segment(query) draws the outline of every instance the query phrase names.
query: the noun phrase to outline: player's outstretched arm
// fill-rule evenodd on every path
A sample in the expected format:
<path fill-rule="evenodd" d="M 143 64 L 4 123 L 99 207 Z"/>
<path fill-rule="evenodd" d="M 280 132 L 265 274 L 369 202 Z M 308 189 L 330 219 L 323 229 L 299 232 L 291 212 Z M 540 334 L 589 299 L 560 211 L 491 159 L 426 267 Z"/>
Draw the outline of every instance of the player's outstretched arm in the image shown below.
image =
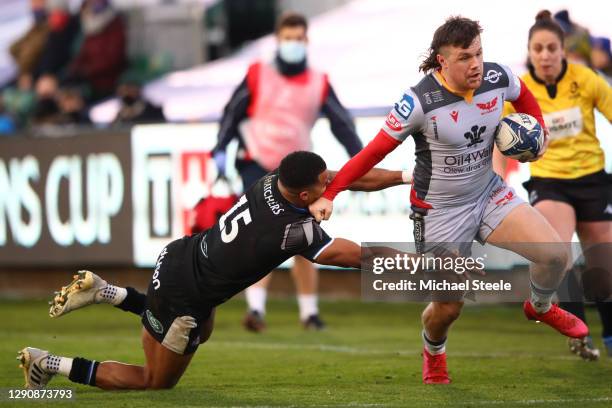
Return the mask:
<path fill-rule="evenodd" d="M 336 238 L 333 242 L 322 251 L 314 260 L 317 264 L 345 267 L 360 268 L 361 260 L 361 247 L 354 242 L 341 238 Z"/>
<path fill-rule="evenodd" d="M 324 249 L 314 261 L 319 264 L 343 267 L 362 268 L 362 261 L 366 264 L 363 265 L 366 271 L 372 263 L 374 258 L 389 258 L 394 259 L 398 256 L 402 257 L 419 258 L 419 255 L 387 247 L 365 247 L 363 248 L 354 242 L 343 238 L 336 238 L 328 247 Z M 420 269 L 413 271 L 421 275 L 424 271 Z"/>
<path fill-rule="evenodd" d="M 373 168 L 360 178 L 352 182 L 348 187 L 349 190 L 356 191 L 362 191 L 366 192 L 377 191 L 404 184 L 409 184 L 413 181 L 410 172 L 406 171 L 395 171 L 377 168 Z M 336 175 L 337 171 L 329 171 L 330 175 L 330 181 Z"/>
<path fill-rule="evenodd" d="M 348 188 L 353 182 L 362 177 L 384 158 L 387 154 L 394 150 L 401 142 L 391 137 L 382 129 L 377 136 L 363 149 L 343 166 L 328 186 L 322 197 L 309 206 L 309 211 L 318 222 L 329 219 L 333 210 L 333 205 L 332 201 L 338 193 Z"/>

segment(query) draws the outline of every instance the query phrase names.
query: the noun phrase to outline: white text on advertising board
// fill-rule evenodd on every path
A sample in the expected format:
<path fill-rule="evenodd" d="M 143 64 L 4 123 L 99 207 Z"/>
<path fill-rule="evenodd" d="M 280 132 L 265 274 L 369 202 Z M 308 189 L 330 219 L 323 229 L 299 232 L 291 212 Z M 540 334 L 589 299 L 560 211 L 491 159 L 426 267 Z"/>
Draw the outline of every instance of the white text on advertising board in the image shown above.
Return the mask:
<path fill-rule="evenodd" d="M 9 231 L 15 244 L 26 247 L 33 247 L 40 239 L 45 221 L 54 242 L 62 246 L 69 246 L 77 243 L 84 246 L 90 245 L 95 242 L 106 244 L 111 241 L 111 218 L 118 213 L 122 206 L 124 195 L 124 177 L 120 163 L 116 155 L 111 153 L 99 153 L 85 156 L 73 155 L 56 156 L 51 162 L 48 169 L 41 169 L 38 158 L 30 155 L 5 161 L 0 159 L 0 246 L 6 245 Z M 60 207 L 62 201 L 67 203 L 67 211 L 62 211 Z M 44 182 L 44 189 L 37 188 Z M 36 190 L 43 191 L 40 197 Z"/>

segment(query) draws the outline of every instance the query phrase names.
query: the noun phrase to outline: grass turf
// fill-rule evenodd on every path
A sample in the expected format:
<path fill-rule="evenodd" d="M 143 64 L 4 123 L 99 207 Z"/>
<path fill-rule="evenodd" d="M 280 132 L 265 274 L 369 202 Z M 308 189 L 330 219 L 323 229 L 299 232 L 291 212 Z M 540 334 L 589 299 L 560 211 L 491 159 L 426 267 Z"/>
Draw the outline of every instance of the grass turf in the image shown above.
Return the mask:
<path fill-rule="evenodd" d="M 245 303 L 235 300 L 218 308 L 216 328 L 210 341 L 199 349 L 190 366 L 176 388 L 167 391 L 129 392 L 106 392 L 90 387 L 77 385 L 58 375 L 50 384 L 51 388 L 72 387 L 76 394 L 76 402 L 42 402 L 33 404 L 43 406 L 157 407 L 236 406 L 344 406 L 367 407 L 390 406 L 404 407 L 485 406 L 612 406 L 612 360 L 605 357 L 596 363 L 584 362 L 569 354 L 564 338 L 545 326 L 526 321 L 519 306 L 467 307 L 454 327 L 447 347 L 452 384 L 448 386 L 426 386 L 421 383 L 420 305 L 347 302 L 322 303 L 321 307 L 329 328 L 322 332 L 305 332 L 298 323 L 296 305 L 287 301 L 269 302 L 267 333 L 257 335 L 245 332 L 240 325 Z M 55 354 L 143 364 L 144 358 L 140 343 L 140 324 L 137 317 L 106 305 L 96 305 L 56 320 L 47 318 L 45 301 L 2 301 L 0 305 L 3 318 L 0 333 L 0 387 L 20 387 L 24 384 L 21 370 L 17 369 L 16 352 L 25 345 L 51 350 Z M 597 344 L 601 347 L 599 322 L 595 312 L 590 309 L 588 316 Z M 5 399 L 0 406 L 25 406 L 23 402 L 10 402 Z"/>

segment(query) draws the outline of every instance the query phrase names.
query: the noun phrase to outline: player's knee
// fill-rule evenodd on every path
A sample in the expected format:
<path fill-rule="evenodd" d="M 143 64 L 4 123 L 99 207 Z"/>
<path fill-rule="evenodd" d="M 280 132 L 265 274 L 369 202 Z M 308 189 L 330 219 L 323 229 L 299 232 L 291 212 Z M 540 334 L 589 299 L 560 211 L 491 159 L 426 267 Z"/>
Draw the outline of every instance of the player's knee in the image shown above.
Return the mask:
<path fill-rule="evenodd" d="M 169 389 L 173 388 L 178 382 L 178 379 L 166 377 L 151 377 L 148 382 L 146 389 L 154 390 Z"/>
<path fill-rule="evenodd" d="M 203 344 L 209 340 L 212 334 L 214 326 L 214 322 L 215 310 L 213 309 L 209 317 L 203 324 L 201 327 L 200 332 L 200 340 L 199 344 Z"/>
<path fill-rule="evenodd" d="M 441 302 L 436 305 L 439 311 L 438 315 L 443 319 L 449 323 L 451 323 L 458 319 L 461 313 L 462 308 L 463 304 L 460 302 Z"/>
<path fill-rule="evenodd" d="M 142 379 L 142 389 L 152 390 L 163 389 L 169 389 L 174 387 L 178 382 L 178 378 L 174 378 L 163 374 L 159 374 L 152 372 L 149 368 L 145 368 Z"/>
<path fill-rule="evenodd" d="M 212 334 L 212 330 L 202 330 L 200 336 L 200 340 L 199 344 L 202 344 L 208 341 L 210 338 Z"/>
<path fill-rule="evenodd" d="M 425 325 L 433 321 L 447 325 L 449 325 L 459 318 L 463 304 L 462 302 L 433 302 L 424 312 L 422 316 L 422 320 Z"/>
<path fill-rule="evenodd" d="M 565 269 L 568 265 L 569 261 L 569 254 L 565 246 L 561 245 L 556 245 L 551 248 L 545 252 L 542 258 L 542 263 L 551 269 L 560 271 Z"/>
<path fill-rule="evenodd" d="M 176 384 L 176 382 L 163 382 L 159 383 L 154 383 L 151 387 L 147 388 L 153 390 L 172 389 Z"/>

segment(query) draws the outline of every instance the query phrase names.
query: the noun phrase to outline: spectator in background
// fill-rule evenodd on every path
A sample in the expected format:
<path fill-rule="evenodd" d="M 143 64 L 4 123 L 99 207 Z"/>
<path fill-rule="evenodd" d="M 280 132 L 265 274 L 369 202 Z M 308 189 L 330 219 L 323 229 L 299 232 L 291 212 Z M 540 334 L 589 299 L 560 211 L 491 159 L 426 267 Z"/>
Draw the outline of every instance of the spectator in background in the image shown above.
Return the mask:
<path fill-rule="evenodd" d="M 57 78 L 51 75 L 45 75 L 40 78 L 36 85 L 36 104 L 33 113 L 31 124 L 36 127 L 51 125 L 85 124 L 89 123 L 85 110 L 85 103 L 81 94 L 80 88 L 67 86 L 59 89 Z"/>
<path fill-rule="evenodd" d="M 56 98 L 58 91 L 58 82 L 56 77 L 48 75 L 50 76 L 43 76 L 37 81 L 35 90 L 36 96 L 35 104 L 34 104 L 29 124 L 34 127 L 38 127 L 54 123 L 55 118 L 59 112 L 59 107 L 57 103 Z"/>
<path fill-rule="evenodd" d="M 33 113 L 31 122 L 33 134 L 40 136 L 51 136 L 66 135 L 69 127 L 82 126 L 91 124 L 85 102 L 79 87 L 63 87 L 58 89 L 55 85 L 50 82 L 53 77 L 47 75 L 45 82 L 38 82 L 40 89 L 36 90 L 40 97 L 38 100 Z"/>
<path fill-rule="evenodd" d="M 55 99 L 51 97 L 45 97 L 38 100 L 33 110 L 30 125 L 35 128 L 44 126 L 49 125 L 54 125 L 57 117 L 59 113 L 59 107 Z"/>
<path fill-rule="evenodd" d="M 24 35 L 11 45 L 9 50 L 17 66 L 17 75 L 16 86 L 10 86 L 2 91 L 1 103 L 5 112 L 6 118 L 11 118 L 13 126 L 5 127 L 5 132 L 14 131 L 27 125 L 35 102 L 35 96 L 33 91 L 37 66 L 39 62 L 48 33 L 47 14 L 44 0 L 32 0 L 30 4 L 33 18 L 33 25 Z"/>
<path fill-rule="evenodd" d="M 79 33 L 80 25 L 78 16 L 70 14 L 68 0 L 47 0 L 47 9 L 49 13 L 47 24 L 49 28 L 48 36 L 37 69 L 38 75 L 52 75 L 56 77 L 61 76 L 62 72 L 67 66 L 72 56 L 75 45 L 75 41 Z"/>
<path fill-rule="evenodd" d="M 162 109 L 153 105 L 145 99 L 142 94 L 142 83 L 138 78 L 132 77 L 126 75 L 121 81 L 116 93 L 120 100 L 121 106 L 113 122 L 114 125 L 119 125 L 151 123 L 157 123 L 165 121 Z"/>
<path fill-rule="evenodd" d="M 11 115 L 17 128 L 25 128 L 29 123 L 33 112 L 40 97 L 34 90 L 39 88 L 38 82 L 42 82 L 48 93 L 56 93 L 58 76 L 70 60 L 74 45 L 74 41 L 79 32 L 79 18 L 69 14 L 68 0 L 48 0 L 32 2 L 35 21 L 38 21 L 28 34 L 14 46 L 23 60 L 27 60 L 28 73 L 20 73 L 17 83 L 17 87 L 11 87 L 3 90 L 2 99 L 7 112 Z M 53 91 L 49 92 L 49 83 L 54 85 Z M 29 36 L 30 41 L 24 41 Z"/>
<path fill-rule="evenodd" d="M 30 116 L 35 105 L 36 99 L 34 91 L 31 89 L 26 89 L 22 90 L 17 87 L 8 87 L 2 91 L 2 97 L 0 98 L 0 102 L 3 106 L 5 113 L 13 119 L 14 131 L 25 127 L 28 123 L 30 119 Z"/>
<path fill-rule="evenodd" d="M 18 69 L 17 85 L 19 90 L 30 90 L 33 85 L 33 75 L 38 63 L 43 50 L 44 45 L 48 35 L 47 12 L 45 6 L 45 0 L 31 0 L 31 10 L 33 18 L 33 25 L 23 36 L 10 46 L 10 53 L 14 59 Z"/>
<path fill-rule="evenodd" d="M 591 60 L 593 68 L 599 72 L 607 81 L 612 87 L 612 60 L 611 39 L 604 37 L 594 37 L 592 39 Z"/>
<path fill-rule="evenodd" d="M 235 91 L 225 108 L 220 124 L 218 143 L 213 152 L 215 162 L 223 173 L 225 166 L 225 150 L 230 141 L 237 137 L 240 147 L 236 167 L 241 176 L 245 191 L 262 176 L 278 167 L 282 158 L 293 151 L 311 149 L 310 131 L 321 112 L 329 119 L 331 131 L 351 157 L 363 148 L 350 115 L 340 102 L 328 79 L 327 75 L 310 68 L 307 62 L 307 22 L 304 16 L 289 12 L 280 18 L 276 28 L 277 52 L 273 61 L 258 61 L 250 66 L 244 79 Z M 292 272 L 298 294 L 298 304 L 302 323 L 306 329 L 321 329 L 325 326 L 319 315 L 317 293 L 318 270 L 305 258 L 296 255 Z M 248 330 L 259 332 L 265 328 L 264 316 L 269 275 L 246 290 L 247 312 L 243 324 Z"/>
<path fill-rule="evenodd" d="M 560 26 L 564 32 L 564 37 L 565 39 L 564 46 L 566 58 L 568 62 L 591 66 L 591 48 L 590 35 L 588 29 L 579 25 L 572 21 L 571 21 L 568 10 L 562 10 L 554 14 L 554 19 Z"/>
<path fill-rule="evenodd" d="M 59 111 L 54 123 L 60 125 L 90 125 L 91 123 L 88 116 L 88 112 L 80 88 L 76 87 L 63 87 L 58 91 L 56 99 Z"/>
<path fill-rule="evenodd" d="M 82 6 L 80 14 L 81 29 L 84 36 L 83 42 L 75 58 L 68 67 L 67 83 L 88 85 L 89 90 L 89 102 L 95 102 L 113 94 L 116 88 L 118 80 L 126 65 L 126 31 L 122 17 L 115 11 L 109 0 L 85 0 Z"/>

